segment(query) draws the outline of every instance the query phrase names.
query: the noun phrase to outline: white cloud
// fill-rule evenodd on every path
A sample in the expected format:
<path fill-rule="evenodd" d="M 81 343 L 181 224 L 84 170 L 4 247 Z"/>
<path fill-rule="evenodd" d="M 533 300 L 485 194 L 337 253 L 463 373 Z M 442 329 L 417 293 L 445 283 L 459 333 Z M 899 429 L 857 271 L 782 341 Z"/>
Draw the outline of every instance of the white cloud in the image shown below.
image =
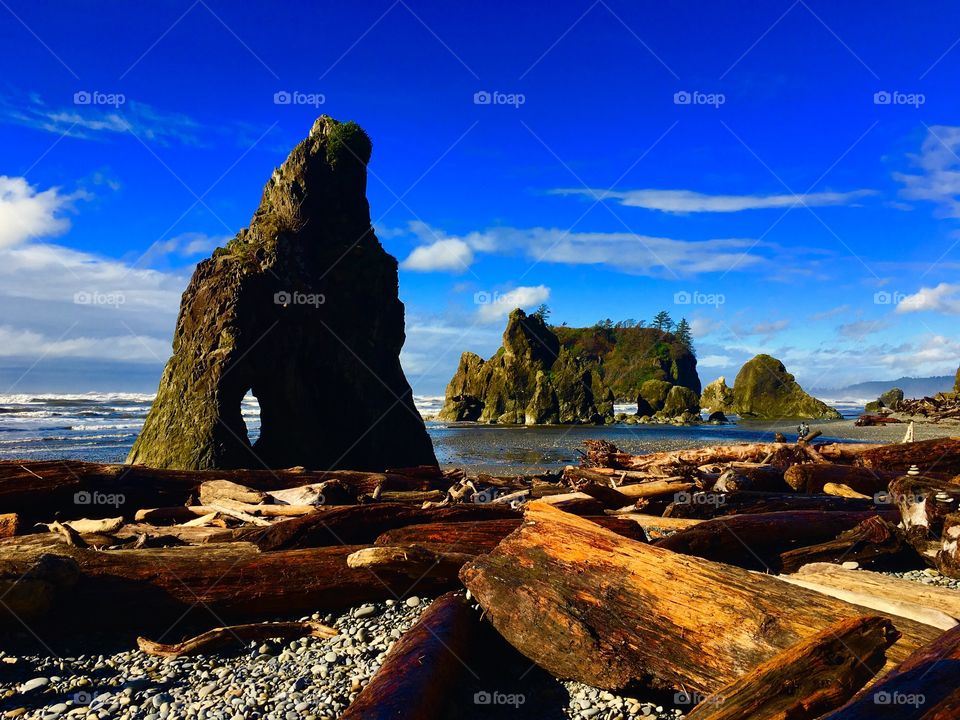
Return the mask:
<path fill-rule="evenodd" d="M 521 286 L 504 293 L 476 293 L 475 298 L 480 304 L 477 314 L 480 322 L 496 322 L 507 316 L 515 308 L 527 309 L 545 302 L 550 297 L 550 288 L 543 285 L 536 286 Z"/>
<path fill-rule="evenodd" d="M 764 335 L 768 336 L 776 334 L 786 329 L 789 325 L 790 321 L 786 319 L 775 320 L 777 321 L 756 323 L 750 330 L 750 334 Z"/>
<path fill-rule="evenodd" d="M 582 195 L 596 200 L 613 199 L 628 207 L 637 207 L 669 213 L 691 213 L 702 212 L 723 213 L 757 209 L 784 208 L 806 205 L 812 207 L 846 205 L 876 192 L 864 189 L 846 192 L 823 192 L 794 195 L 790 194 L 762 195 L 711 195 L 689 190 L 669 190 L 647 189 L 620 191 L 580 188 L 562 188 L 551 191 L 554 195 Z"/>
<path fill-rule="evenodd" d="M 920 153 L 910 157 L 921 172 L 915 174 L 905 173 L 894 173 L 893 177 L 904 185 L 899 196 L 911 200 L 920 200 L 932 202 L 938 205 L 940 215 L 948 217 L 960 217 L 960 143 L 960 126 L 933 126 L 928 128 L 927 134 L 921 146 Z"/>
<path fill-rule="evenodd" d="M 187 232 L 169 239 L 156 241 L 136 260 L 135 265 L 141 267 L 147 267 L 165 258 L 173 257 L 182 259 L 208 255 L 216 248 L 222 246 L 231 239 L 231 236 L 211 236 L 203 233 L 193 232 Z"/>
<path fill-rule="evenodd" d="M 0 324 L 0 357 L 85 358 L 101 360 L 110 359 L 119 361 L 156 363 L 165 361 L 170 352 L 170 341 L 129 332 L 113 336 L 76 336 L 70 333 L 56 337 L 46 335 L 30 330 Z M 109 347 L 109 352 L 105 352 L 105 347 Z"/>
<path fill-rule="evenodd" d="M 837 328 L 837 333 L 842 337 L 855 342 L 861 342 L 870 335 L 888 328 L 891 324 L 883 318 L 875 320 L 858 320 L 847 323 L 840 324 Z"/>
<path fill-rule="evenodd" d="M 922 288 L 916 293 L 905 297 L 898 303 L 896 309 L 898 313 L 905 313 L 925 311 L 931 311 L 954 315 L 960 314 L 960 284 L 941 283 L 934 288 Z"/>
<path fill-rule="evenodd" d="M 459 239 L 452 238 L 438 240 L 430 244 L 416 247 L 402 264 L 404 268 L 421 272 L 442 270 L 446 271 L 461 272 L 469 268 L 474 259 L 474 252 L 467 243 Z"/>
<path fill-rule="evenodd" d="M 25 178 L 0 176 L 0 248 L 13 247 L 35 238 L 57 236 L 67 231 L 71 225 L 69 219 L 63 216 L 64 212 L 72 209 L 75 200 L 86 198 L 86 194 L 81 192 L 65 195 L 57 188 L 39 191 L 28 183 Z"/>
<path fill-rule="evenodd" d="M 732 366 L 735 362 L 731 356 L 725 355 L 713 354 L 697 358 L 697 365 L 701 368 L 727 367 Z"/>

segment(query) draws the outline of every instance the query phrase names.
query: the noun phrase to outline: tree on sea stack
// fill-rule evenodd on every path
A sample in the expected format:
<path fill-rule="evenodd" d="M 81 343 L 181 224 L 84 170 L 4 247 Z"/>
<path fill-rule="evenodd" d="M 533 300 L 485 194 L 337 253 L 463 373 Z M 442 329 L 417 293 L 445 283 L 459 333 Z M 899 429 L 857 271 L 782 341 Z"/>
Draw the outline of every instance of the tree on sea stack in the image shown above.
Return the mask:
<path fill-rule="evenodd" d="M 173 341 L 173 353 L 162 375 L 157 396 L 127 462 L 178 469 L 294 467 L 372 470 L 436 463 L 432 447 L 398 358 L 404 339 L 404 308 L 398 297 L 397 261 L 383 250 L 371 226 L 366 193 L 367 166 L 373 146 L 365 132 L 355 122 L 342 123 L 322 115 L 269 180 L 249 226 L 197 267 L 183 296 Z M 248 390 L 256 396 L 261 408 L 260 439 L 250 444 L 240 405 Z"/>
<path fill-rule="evenodd" d="M 663 310 L 662 310 L 656 314 L 652 322 L 652 327 L 665 332 L 669 332 L 673 327 L 673 321 L 668 312 Z"/>

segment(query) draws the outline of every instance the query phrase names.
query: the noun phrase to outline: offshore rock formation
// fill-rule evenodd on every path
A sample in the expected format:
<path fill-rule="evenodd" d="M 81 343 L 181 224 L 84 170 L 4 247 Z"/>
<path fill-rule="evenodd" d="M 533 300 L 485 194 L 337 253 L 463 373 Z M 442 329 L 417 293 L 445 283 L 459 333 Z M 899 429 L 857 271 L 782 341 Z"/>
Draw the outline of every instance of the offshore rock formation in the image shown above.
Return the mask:
<path fill-rule="evenodd" d="M 444 421 L 471 421 L 528 424 L 567 424 L 613 422 L 613 400 L 633 401 L 646 380 L 663 386 L 662 395 L 648 414 L 663 410 L 671 397 L 671 408 L 689 409 L 691 395 L 694 411 L 700 384 L 696 372 L 696 360 L 688 348 L 678 348 L 670 334 L 647 328 L 600 326 L 590 328 L 548 327 L 542 318 L 516 309 L 510 314 L 502 347 L 487 361 L 472 352 L 463 353 L 457 371 L 447 387 L 445 403 L 437 418 Z M 687 395 L 672 391 L 678 377 L 697 387 Z"/>
<path fill-rule="evenodd" d="M 472 421 L 527 424 L 597 423 L 613 417 L 613 393 L 602 381 L 595 367 L 563 350 L 557 337 L 538 315 L 527 316 L 520 308 L 510 313 L 503 339 L 503 345 L 490 360 L 485 361 L 474 353 L 463 352 L 457 372 L 448 385 L 444 406 L 438 415 L 438 419 L 448 421 Z"/>
<path fill-rule="evenodd" d="M 708 384 L 703 391 L 700 402 L 701 406 L 711 412 L 719 412 L 724 413 L 732 411 L 734 402 L 734 395 L 733 390 L 726 385 L 725 376 L 720 376 L 714 381 Z"/>
<path fill-rule="evenodd" d="M 960 366 L 957 371 L 953 391 L 960 394 Z"/>
<path fill-rule="evenodd" d="M 398 359 L 404 337 L 404 308 L 398 297 L 397 261 L 383 250 L 372 229 L 366 195 L 366 169 L 372 143 L 361 127 L 322 116 L 271 177 L 249 226 L 197 267 L 183 296 L 173 342 L 173 353 L 163 373 L 156 399 L 127 462 L 175 469 L 294 467 L 376 470 L 437 462 Z M 251 447 L 240 409 L 242 397 L 251 389 L 261 407 L 261 435 Z"/>
<path fill-rule="evenodd" d="M 809 419 L 813 418 L 842 419 L 841 414 L 821 401 L 807 394 L 795 380 L 793 375 L 787 372 L 782 362 L 767 354 L 760 354 L 745 363 L 736 377 L 733 390 L 734 398 L 734 411 L 743 418 L 762 419 Z"/>

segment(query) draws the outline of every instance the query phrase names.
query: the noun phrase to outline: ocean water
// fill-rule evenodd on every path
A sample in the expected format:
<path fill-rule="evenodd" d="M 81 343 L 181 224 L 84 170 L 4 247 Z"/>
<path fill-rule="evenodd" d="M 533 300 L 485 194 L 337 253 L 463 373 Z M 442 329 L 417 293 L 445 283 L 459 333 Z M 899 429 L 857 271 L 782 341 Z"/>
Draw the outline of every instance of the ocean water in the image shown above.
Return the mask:
<path fill-rule="evenodd" d="M 719 443 L 770 440 L 771 429 L 739 425 L 684 427 L 646 425 L 536 427 L 451 424 L 426 421 L 440 463 L 445 465 L 478 466 L 486 471 L 532 472 L 560 467 L 578 460 L 585 439 L 608 439 L 630 453 Z M 83 394 L 0 394 L 0 459 L 50 459 L 69 458 L 100 462 L 123 462 L 141 427 L 153 399 L 153 394 L 119 393 L 87 393 Z M 251 441 L 259 436 L 259 405 L 249 394 L 241 407 Z M 444 398 L 433 396 L 415 396 L 415 404 L 423 416 L 432 417 L 439 411 Z M 862 411 L 862 401 L 831 402 L 847 417 L 854 417 Z M 617 406 L 617 412 L 635 412 L 635 406 Z"/>

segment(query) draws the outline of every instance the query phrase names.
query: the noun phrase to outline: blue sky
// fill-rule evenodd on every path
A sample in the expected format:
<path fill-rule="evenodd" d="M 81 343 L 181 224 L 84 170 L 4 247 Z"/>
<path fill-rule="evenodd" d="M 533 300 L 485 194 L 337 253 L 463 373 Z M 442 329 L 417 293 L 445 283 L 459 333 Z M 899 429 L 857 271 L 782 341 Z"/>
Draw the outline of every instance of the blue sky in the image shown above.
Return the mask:
<path fill-rule="evenodd" d="M 649 319 L 662 308 L 693 323 L 703 382 L 732 374 L 757 351 L 775 353 L 807 386 L 834 387 L 862 380 L 952 373 L 960 360 L 960 157 L 960 7 L 948 2 L 635 3 L 612 1 L 456 4 L 404 0 L 346 4 L 185 2 L 138 4 L 1 0 L 0 43 L 5 49 L 0 98 L 0 391 L 154 389 L 169 349 L 180 295 L 195 263 L 249 222 L 269 174 L 321 113 L 361 123 L 375 142 L 368 189 L 372 215 L 385 248 L 401 261 L 400 290 L 408 311 L 404 366 L 417 394 L 440 394 L 464 349 L 488 355 L 496 348 L 509 307 L 549 303 L 553 321 L 585 326 L 603 318 Z"/>

